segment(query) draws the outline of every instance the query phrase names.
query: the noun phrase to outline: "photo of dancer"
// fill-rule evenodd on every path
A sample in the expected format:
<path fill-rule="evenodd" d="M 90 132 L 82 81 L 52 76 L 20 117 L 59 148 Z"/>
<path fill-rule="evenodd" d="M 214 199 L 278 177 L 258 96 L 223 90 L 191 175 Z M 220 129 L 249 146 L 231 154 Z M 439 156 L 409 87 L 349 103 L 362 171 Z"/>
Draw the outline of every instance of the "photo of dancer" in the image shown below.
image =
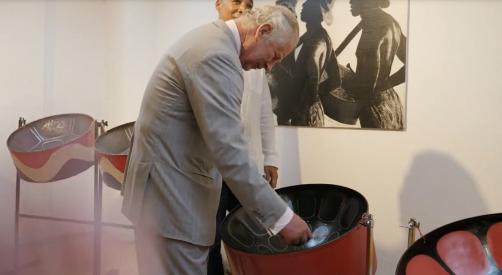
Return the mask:
<path fill-rule="evenodd" d="M 268 76 L 274 111 L 279 125 L 310 127 L 368 128 L 388 130 L 401 130 L 405 129 L 406 95 L 406 53 L 408 6 L 409 0 L 277 0 L 276 4 L 285 6 L 295 11 L 301 25 L 301 37 L 296 49 L 271 71 Z"/>

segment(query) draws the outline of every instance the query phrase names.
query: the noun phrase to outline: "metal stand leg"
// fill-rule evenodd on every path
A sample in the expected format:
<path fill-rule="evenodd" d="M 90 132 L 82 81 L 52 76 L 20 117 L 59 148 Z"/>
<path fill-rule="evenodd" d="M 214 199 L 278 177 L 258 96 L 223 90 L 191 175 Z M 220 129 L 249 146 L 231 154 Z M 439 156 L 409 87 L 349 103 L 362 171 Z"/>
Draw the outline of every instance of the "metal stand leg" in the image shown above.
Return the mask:
<path fill-rule="evenodd" d="M 20 203 L 20 177 L 19 172 L 16 172 L 16 184 L 15 207 L 15 229 L 14 244 L 14 273 L 17 274 L 19 265 L 19 225 Z M 22 127 L 26 124 L 26 120 L 22 117 L 20 117 L 18 121 L 18 128 Z"/>
<path fill-rule="evenodd" d="M 99 181 L 98 177 L 99 177 L 97 168 L 97 164 L 95 161 L 94 172 L 94 266 L 93 275 L 100 275 L 101 263 L 101 189 L 99 185 Z"/>
<path fill-rule="evenodd" d="M 16 173 L 16 191 L 15 212 L 15 227 L 14 248 L 14 272 L 16 275 L 18 270 L 19 256 L 19 212 L 20 202 L 19 204 L 20 198 L 20 178 L 19 173 Z"/>
<path fill-rule="evenodd" d="M 95 155 L 94 166 L 94 266 L 93 275 L 101 275 L 101 263 L 102 223 L 102 181 L 101 176 L 99 172 L 98 165 L 98 161 Z M 101 122 L 95 121 L 95 141 L 99 135 L 105 132 L 104 127 L 109 124 L 105 121 L 101 120 Z"/>

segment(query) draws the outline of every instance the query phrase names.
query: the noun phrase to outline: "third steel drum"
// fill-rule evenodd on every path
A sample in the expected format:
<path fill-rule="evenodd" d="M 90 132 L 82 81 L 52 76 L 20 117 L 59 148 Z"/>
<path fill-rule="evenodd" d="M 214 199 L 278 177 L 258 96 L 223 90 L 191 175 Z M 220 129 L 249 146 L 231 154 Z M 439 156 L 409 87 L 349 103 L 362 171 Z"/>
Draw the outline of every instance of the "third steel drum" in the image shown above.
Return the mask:
<path fill-rule="evenodd" d="M 502 274 L 502 213 L 474 217 L 454 222 L 436 229 L 419 239 L 409 247 L 400 260 L 396 272 L 397 275 L 446 275 L 450 274 L 463 275 L 498 275 Z"/>

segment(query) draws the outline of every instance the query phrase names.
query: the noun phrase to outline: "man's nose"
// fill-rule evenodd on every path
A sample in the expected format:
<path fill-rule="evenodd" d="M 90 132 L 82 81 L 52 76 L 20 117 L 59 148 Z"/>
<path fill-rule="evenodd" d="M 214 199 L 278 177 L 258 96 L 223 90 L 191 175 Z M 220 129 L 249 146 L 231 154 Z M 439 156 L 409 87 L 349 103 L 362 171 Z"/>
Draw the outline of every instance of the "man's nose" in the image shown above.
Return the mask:
<path fill-rule="evenodd" d="M 246 5 L 243 3 L 244 4 L 240 5 L 238 10 L 239 14 L 242 14 L 243 13 L 248 9 Z"/>

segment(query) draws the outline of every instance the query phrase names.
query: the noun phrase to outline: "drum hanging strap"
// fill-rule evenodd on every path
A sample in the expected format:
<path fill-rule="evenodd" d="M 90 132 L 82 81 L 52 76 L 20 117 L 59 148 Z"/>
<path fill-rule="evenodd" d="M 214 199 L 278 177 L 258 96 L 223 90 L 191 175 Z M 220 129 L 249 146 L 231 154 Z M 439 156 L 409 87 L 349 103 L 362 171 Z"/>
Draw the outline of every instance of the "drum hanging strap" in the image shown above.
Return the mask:
<path fill-rule="evenodd" d="M 362 22 L 359 22 L 354 28 L 348 35 L 341 43 L 335 51 L 335 56 L 339 56 L 341 53 L 346 47 L 362 29 Z"/>

